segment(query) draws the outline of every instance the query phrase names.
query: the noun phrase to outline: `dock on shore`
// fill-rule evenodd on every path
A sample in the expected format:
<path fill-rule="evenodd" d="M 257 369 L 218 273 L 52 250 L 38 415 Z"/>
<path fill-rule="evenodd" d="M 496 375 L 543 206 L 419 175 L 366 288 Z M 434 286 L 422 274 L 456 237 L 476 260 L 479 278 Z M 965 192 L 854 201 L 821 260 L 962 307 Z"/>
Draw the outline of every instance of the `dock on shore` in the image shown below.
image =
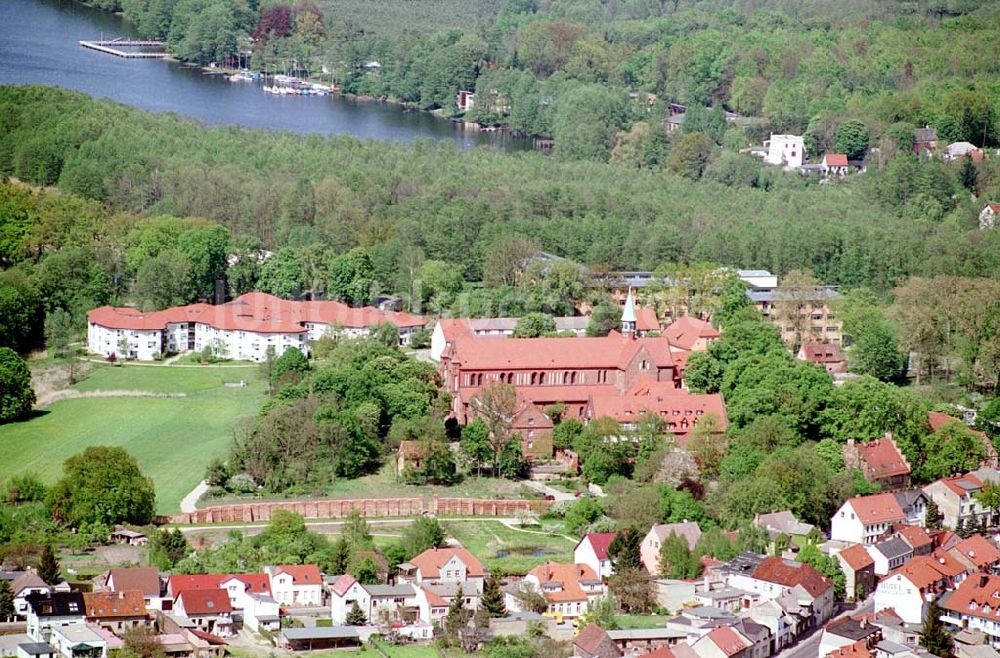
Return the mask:
<path fill-rule="evenodd" d="M 166 58 L 169 53 L 163 52 L 126 51 L 120 48 L 155 47 L 163 48 L 166 44 L 162 42 L 153 40 L 130 40 L 121 38 L 110 40 L 79 40 L 79 45 L 86 48 L 123 58 L 147 59 L 151 58 L 156 59 Z"/>

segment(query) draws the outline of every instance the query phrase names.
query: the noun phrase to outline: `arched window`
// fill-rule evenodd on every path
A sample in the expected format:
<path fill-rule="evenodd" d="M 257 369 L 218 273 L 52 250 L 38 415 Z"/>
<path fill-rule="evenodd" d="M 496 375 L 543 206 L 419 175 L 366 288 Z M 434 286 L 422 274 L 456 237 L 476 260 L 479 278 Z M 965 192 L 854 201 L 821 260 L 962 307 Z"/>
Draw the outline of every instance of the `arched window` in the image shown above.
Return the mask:
<path fill-rule="evenodd" d="M 546 373 L 542 372 L 543 373 L 539 373 L 539 384 L 542 385 L 545 383 L 545 377 Z"/>
<path fill-rule="evenodd" d="M 533 372 L 534 373 L 531 373 L 530 382 L 531 386 L 536 384 L 537 374 Z"/>
<path fill-rule="evenodd" d="M 576 372 L 574 371 L 570 373 L 570 383 L 575 385 L 576 381 Z"/>

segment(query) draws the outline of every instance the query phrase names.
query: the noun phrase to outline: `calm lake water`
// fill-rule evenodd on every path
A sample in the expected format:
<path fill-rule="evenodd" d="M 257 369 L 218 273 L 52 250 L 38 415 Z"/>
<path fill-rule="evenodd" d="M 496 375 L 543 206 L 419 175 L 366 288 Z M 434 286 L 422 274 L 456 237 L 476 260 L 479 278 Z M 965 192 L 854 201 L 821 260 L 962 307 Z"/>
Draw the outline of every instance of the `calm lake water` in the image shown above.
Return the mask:
<path fill-rule="evenodd" d="M 156 112 L 175 112 L 208 123 L 232 123 L 258 128 L 269 128 L 306 133 L 348 133 L 364 139 L 408 140 L 418 138 L 450 139 L 464 148 L 486 145 L 505 150 L 531 149 L 531 140 L 493 133 L 480 133 L 423 112 L 407 111 L 396 105 L 358 102 L 338 97 L 292 97 L 264 94 L 256 83 L 230 83 L 221 76 L 204 74 L 201 70 L 159 60 L 126 60 L 80 47 L 77 41 L 135 35 L 128 24 L 118 17 L 66 0 L 0 0 L 0 84 L 45 84 L 70 88 Z"/>

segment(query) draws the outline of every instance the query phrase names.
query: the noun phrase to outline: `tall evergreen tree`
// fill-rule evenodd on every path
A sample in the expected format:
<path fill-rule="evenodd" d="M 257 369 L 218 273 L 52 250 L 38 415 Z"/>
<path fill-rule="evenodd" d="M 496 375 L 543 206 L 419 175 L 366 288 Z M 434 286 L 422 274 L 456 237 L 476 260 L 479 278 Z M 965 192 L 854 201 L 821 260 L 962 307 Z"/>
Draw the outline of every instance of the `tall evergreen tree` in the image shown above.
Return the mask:
<path fill-rule="evenodd" d="M 452 600 L 450 604 L 443 624 L 446 638 L 451 642 L 457 642 L 462 628 L 465 626 L 469 618 L 469 611 L 463 607 L 463 597 L 458 593 Z"/>
<path fill-rule="evenodd" d="M 0 580 L 0 621 L 9 621 L 14 617 L 15 613 L 13 592 L 9 582 L 5 580 Z"/>
<path fill-rule="evenodd" d="M 644 568 L 641 561 L 640 547 L 644 536 L 631 526 L 617 533 L 608 548 L 608 555 L 613 561 L 614 569 L 616 573 L 623 570 Z"/>
<path fill-rule="evenodd" d="M 357 602 L 355 600 L 345 619 L 345 623 L 350 626 L 355 626 L 364 625 L 367 623 L 367 619 L 364 613 L 360 608 Z"/>
<path fill-rule="evenodd" d="M 952 637 L 947 631 L 941 618 L 942 610 L 934 600 L 930 605 L 921 630 L 920 639 L 920 645 L 933 654 L 942 658 L 950 656 L 954 645 Z"/>
<path fill-rule="evenodd" d="M 506 616 L 507 612 L 504 600 L 504 596 L 500 588 L 499 580 L 494 576 L 490 576 L 485 583 L 481 602 L 481 606 L 491 618 L 497 618 Z"/>
<path fill-rule="evenodd" d="M 59 564 L 51 544 L 46 544 L 43 549 L 38 564 L 38 576 L 50 586 L 56 586 L 61 580 Z"/>
<path fill-rule="evenodd" d="M 940 529 L 942 520 L 939 508 L 933 500 L 928 500 L 926 509 L 925 520 L 925 524 L 928 529 Z"/>

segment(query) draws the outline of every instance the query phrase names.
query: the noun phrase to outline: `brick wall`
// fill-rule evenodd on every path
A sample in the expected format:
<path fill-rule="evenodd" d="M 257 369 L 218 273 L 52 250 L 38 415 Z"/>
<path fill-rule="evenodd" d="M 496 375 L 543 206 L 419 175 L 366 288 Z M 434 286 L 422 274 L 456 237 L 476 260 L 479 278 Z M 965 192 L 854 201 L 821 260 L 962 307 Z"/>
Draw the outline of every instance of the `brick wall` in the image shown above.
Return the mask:
<path fill-rule="evenodd" d="M 198 524 L 252 522 L 265 522 L 270 520 L 272 512 L 277 509 L 292 510 L 307 519 L 328 518 L 344 518 L 356 509 L 363 517 L 395 517 L 418 516 L 424 513 L 443 515 L 488 516 L 515 516 L 520 511 L 543 512 L 552 501 L 536 500 L 499 500 L 460 498 L 442 498 L 434 496 L 426 504 L 423 498 L 334 499 L 305 501 L 290 501 L 247 503 L 206 507 L 195 512 L 175 515 L 163 520 L 171 523 Z"/>

